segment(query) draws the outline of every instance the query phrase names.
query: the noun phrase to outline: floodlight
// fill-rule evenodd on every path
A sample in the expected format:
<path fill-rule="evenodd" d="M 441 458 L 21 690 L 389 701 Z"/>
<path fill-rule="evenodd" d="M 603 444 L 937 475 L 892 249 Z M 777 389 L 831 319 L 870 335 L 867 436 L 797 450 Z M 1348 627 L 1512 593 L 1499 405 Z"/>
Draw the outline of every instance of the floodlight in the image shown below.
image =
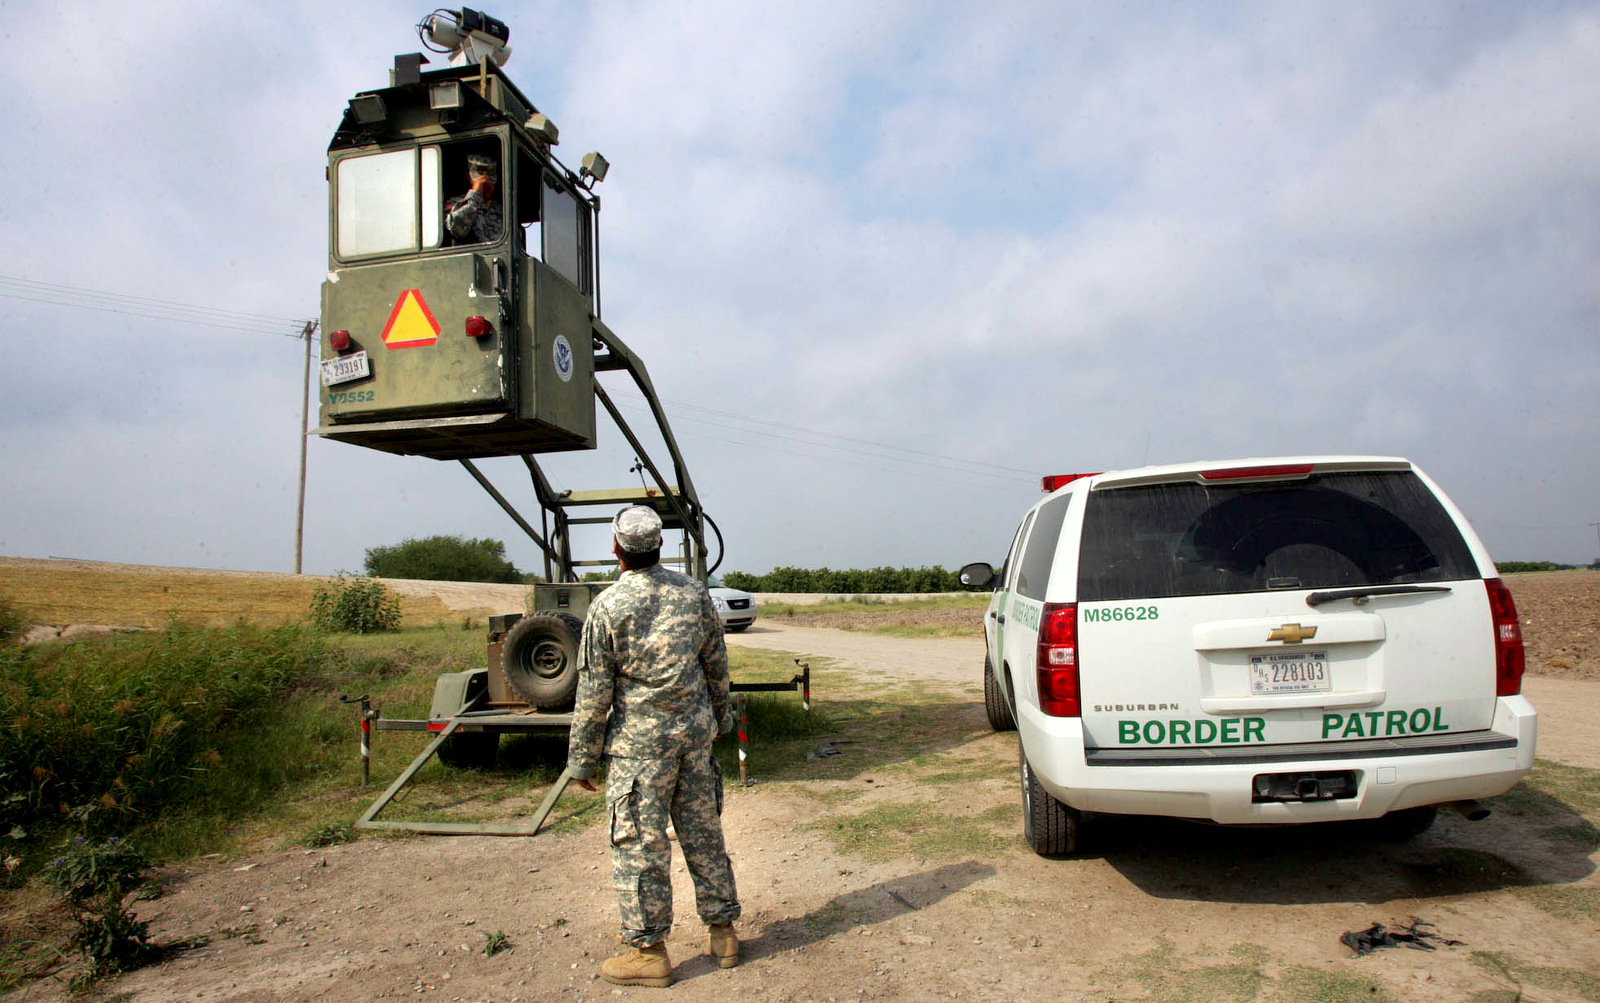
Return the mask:
<path fill-rule="evenodd" d="M 543 113 L 533 113 L 524 124 L 524 127 L 537 138 L 550 145 L 558 145 L 558 137 L 559 131 L 555 124 Z"/>
<path fill-rule="evenodd" d="M 349 100 L 349 107 L 359 124 L 370 125 L 380 123 L 386 120 L 387 116 L 386 107 L 381 97 L 375 94 L 363 94 Z"/>
<path fill-rule="evenodd" d="M 603 182 L 609 169 L 609 162 L 598 152 L 590 152 L 582 157 L 581 176 L 592 179 L 594 183 Z"/>
<path fill-rule="evenodd" d="M 462 89 L 459 80 L 432 84 L 429 89 L 429 108 L 435 110 L 460 108 L 462 104 Z"/>

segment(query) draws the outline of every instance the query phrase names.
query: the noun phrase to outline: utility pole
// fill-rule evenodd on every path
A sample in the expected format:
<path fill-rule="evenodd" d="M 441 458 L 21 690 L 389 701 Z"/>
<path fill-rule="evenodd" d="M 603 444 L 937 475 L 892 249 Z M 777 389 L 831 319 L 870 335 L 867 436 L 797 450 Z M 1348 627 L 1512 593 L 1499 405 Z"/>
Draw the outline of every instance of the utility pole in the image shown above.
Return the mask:
<path fill-rule="evenodd" d="M 1600 522 L 1593 522 L 1588 525 L 1597 529 L 1597 537 L 1600 537 Z M 1595 566 L 1600 567 L 1600 558 L 1596 559 Z"/>
<path fill-rule="evenodd" d="M 305 363 L 302 383 L 303 397 L 300 427 L 300 460 L 294 562 L 294 574 L 302 574 L 303 539 L 309 412 L 309 381 L 311 369 L 313 344 L 312 338 L 318 326 L 318 320 L 308 320 L 302 332 L 306 345 Z"/>

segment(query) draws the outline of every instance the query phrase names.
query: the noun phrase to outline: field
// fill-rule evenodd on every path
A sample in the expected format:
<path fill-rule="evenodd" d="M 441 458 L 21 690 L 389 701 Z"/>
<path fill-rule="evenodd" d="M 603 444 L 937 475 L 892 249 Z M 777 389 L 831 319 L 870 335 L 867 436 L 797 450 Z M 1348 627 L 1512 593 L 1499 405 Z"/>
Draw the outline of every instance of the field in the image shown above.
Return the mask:
<path fill-rule="evenodd" d="M 1339 1000 L 1499 1003 L 1600 1001 L 1600 874 L 1600 730 L 1595 724 L 1600 575 L 1577 572 L 1510 576 L 1529 642 L 1529 696 L 1541 710 L 1540 762 L 1527 781 L 1491 803 L 1494 815 L 1475 824 L 1448 813 L 1423 837 L 1399 843 L 1344 825 L 1237 831 L 1138 816 L 1091 818 L 1082 855 L 1058 862 L 1038 858 L 1022 843 L 1014 734 L 992 732 L 983 718 L 977 607 L 884 609 L 870 603 L 779 611 L 729 640 L 738 671 L 764 678 L 789 672 L 797 655 L 814 666 L 815 721 L 755 744 L 751 787 L 728 786 L 725 824 L 744 905 L 745 964 L 723 972 L 706 960 L 687 873 L 675 866 L 677 926 L 669 943 L 679 982 L 664 998 L 682 1000 L 1148 1000 L 1160 1003 Z M 570 792 L 558 807 L 558 824 L 534 839 L 364 837 L 350 844 L 305 848 L 312 827 L 353 817 L 376 793 L 353 786 L 353 749 L 316 787 L 229 825 L 213 855 L 175 861 L 162 873 L 164 894 L 137 907 L 161 942 L 193 945 L 102 987 L 96 999 L 252 1002 L 410 997 L 471 1000 L 616 999 L 593 971 L 615 945 L 602 796 Z M 148 602 L 151 582 L 189 589 L 223 577 L 236 606 L 210 598 L 203 614 L 222 623 L 269 604 L 249 600 L 248 576 L 84 567 L 30 591 L 15 562 L 1 562 L 0 591 L 28 609 L 81 610 L 62 622 L 136 626 L 136 615 L 194 612 Z M 484 775 L 428 767 L 396 815 L 463 818 L 525 816 L 562 760 L 557 746 L 508 748 L 510 764 Z M 400 646 L 412 668 L 385 681 L 397 713 L 425 703 L 429 666 L 481 651 L 478 633 L 455 629 L 463 618 L 505 609 L 501 596 L 463 591 L 406 614 L 413 627 L 452 627 L 351 640 L 362 652 Z M 1360 959 L 1338 941 L 1343 932 L 1419 919 L 1453 942 L 1431 952 L 1391 950 Z M 385 732 L 375 740 L 375 786 L 390 780 L 423 739 Z M 64 988 L 46 980 L 16 991 L 17 1000 L 70 1000 Z M 266 615 L 296 617 L 287 592 Z M 497 933 L 510 947 L 489 957 L 481 949 Z M 136 610 L 104 603 L 120 594 L 142 601 Z"/>
<path fill-rule="evenodd" d="M 208 624 L 229 624 L 240 618 L 268 624 L 304 618 L 314 587 L 329 580 L 320 576 L 223 571 L 0 557 L 0 594 L 18 605 L 34 622 L 60 629 L 74 624 L 116 627 L 156 627 L 174 615 Z M 1600 572 L 1568 571 L 1507 575 L 1523 624 L 1530 673 L 1561 678 L 1600 679 Z M 979 636 L 981 596 L 959 594 L 900 602 L 894 597 L 859 597 L 816 604 L 801 596 L 762 597 L 763 619 L 799 625 L 875 630 L 907 636 Z M 406 626 L 456 625 L 526 608 L 523 586 L 396 580 L 384 581 L 399 597 Z"/>
<path fill-rule="evenodd" d="M 174 568 L 92 562 L 0 557 L 0 594 L 18 605 L 35 623 L 62 628 L 77 624 L 119 628 L 156 627 L 173 616 L 212 625 L 225 625 L 241 618 L 268 625 L 305 618 L 314 588 L 332 580 L 321 576 Z M 525 609 L 524 586 L 383 580 L 400 597 L 403 620 L 408 625 L 458 624 L 464 619 L 482 620 L 490 615 Z"/>

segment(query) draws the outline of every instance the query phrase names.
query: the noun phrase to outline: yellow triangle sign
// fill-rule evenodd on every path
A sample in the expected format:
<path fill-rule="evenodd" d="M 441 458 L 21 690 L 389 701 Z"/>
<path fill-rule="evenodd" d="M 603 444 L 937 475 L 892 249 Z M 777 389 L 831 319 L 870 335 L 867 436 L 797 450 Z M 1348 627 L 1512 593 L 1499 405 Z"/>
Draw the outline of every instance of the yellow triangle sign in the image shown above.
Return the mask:
<path fill-rule="evenodd" d="M 409 289 L 402 294 L 396 303 L 381 336 L 386 348 L 392 349 L 432 345 L 436 342 L 441 329 L 418 289 Z"/>

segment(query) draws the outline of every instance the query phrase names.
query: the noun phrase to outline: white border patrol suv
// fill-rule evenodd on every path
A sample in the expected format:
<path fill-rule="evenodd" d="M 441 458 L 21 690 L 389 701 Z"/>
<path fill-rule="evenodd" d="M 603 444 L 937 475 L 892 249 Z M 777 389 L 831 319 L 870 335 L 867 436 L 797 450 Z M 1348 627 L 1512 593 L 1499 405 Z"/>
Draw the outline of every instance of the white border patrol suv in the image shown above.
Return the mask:
<path fill-rule="evenodd" d="M 1230 824 L 1296 823 L 1381 818 L 1398 835 L 1427 829 L 1442 804 L 1482 818 L 1472 799 L 1503 794 L 1531 769 L 1537 714 L 1520 692 L 1524 655 L 1515 606 L 1484 547 L 1460 512 L 1427 476 L 1403 458 L 1304 457 L 1198 463 L 1043 479 L 1048 496 L 1025 514 L 1001 571 L 981 562 L 961 569 L 965 584 L 996 589 L 986 616 L 986 705 L 994 728 L 1019 730 L 1025 835 L 1038 853 L 1053 857 L 1074 852 L 1084 811 L 1179 816 Z"/>

